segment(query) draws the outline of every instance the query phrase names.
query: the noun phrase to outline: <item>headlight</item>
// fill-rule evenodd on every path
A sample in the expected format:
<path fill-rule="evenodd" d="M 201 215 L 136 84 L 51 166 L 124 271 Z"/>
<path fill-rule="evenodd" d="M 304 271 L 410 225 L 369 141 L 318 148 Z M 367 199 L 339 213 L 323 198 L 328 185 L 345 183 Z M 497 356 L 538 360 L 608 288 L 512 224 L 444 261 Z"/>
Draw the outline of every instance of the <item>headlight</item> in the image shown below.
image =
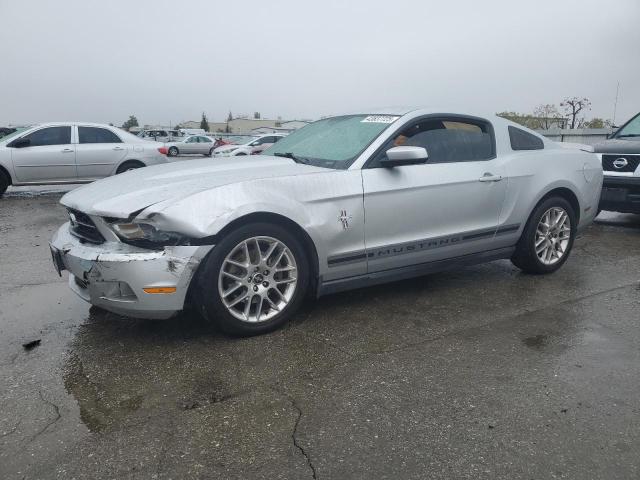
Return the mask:
<path fill-rule="evenodd" d="M 145 248 L 157 248 L 161 247 L 181 244 L 185 240 L 183 235 L 176 232 L 169 232 L 157 230 L 154 226 L 144 223 L 122 222 L 116 222 L 111 224 L 111 228 L 123 242 Z"/>

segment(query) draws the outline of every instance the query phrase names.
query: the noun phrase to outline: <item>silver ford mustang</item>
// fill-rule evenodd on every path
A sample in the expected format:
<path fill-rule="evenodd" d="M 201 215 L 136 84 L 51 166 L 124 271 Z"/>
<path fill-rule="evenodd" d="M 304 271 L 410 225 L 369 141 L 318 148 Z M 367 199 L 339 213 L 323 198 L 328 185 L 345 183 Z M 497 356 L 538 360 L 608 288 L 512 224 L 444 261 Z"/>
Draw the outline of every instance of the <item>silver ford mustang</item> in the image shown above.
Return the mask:
<path fill-rule="evenodd" d="M 524 128 L 500 118 L 418 109 L 402 111 L 380 111 L 326 118 L 306 126 L 270 147 L 263 155 L 175 163 L 133 171 L 87 185 L 65 195 L 60 202 L 68 208 L 69 220 L 54 236 L 50 246 L 57 271 L 68 270 L 70 288 L 88 302 L 113 312 L 134 317 L 167 318 L 191 304 L 227 332 L 245 335 L 267 332 L 283 324 L 296 311 L 307 294 L 319 296 L 343 290 L 412 277 L 449 268 L 507 258 L 523 271 L 538 274 L 554 272 L 568 259 L 576 233 L 595 218 L 602 184 L 602 167 L 589 146 L 555 144 Z"/>

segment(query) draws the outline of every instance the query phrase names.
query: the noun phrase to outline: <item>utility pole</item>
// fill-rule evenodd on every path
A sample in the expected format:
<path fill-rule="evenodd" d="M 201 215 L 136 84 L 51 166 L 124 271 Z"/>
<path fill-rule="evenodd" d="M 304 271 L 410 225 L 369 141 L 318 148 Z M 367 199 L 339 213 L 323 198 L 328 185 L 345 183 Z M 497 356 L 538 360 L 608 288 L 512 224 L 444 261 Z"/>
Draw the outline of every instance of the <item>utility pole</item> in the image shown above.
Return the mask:
<path fill-rule="evenodd" d="M 614 105 L 613 117 L 612 122 L 614 126 L 616 125 L 616 121 L 615 120 L 616 116 L 617 106 L 619 91 L 620 82 L 618 81 L 616 90 L 616 94 L 615 98 Z"/>

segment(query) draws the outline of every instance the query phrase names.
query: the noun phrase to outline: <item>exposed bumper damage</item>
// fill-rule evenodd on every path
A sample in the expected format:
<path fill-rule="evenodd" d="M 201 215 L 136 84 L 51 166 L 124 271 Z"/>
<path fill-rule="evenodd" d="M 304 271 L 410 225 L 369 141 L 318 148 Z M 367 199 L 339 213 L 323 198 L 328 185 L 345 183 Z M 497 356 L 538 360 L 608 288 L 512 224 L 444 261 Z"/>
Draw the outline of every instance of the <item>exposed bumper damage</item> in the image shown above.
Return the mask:
<path fill-rule="evenodd" d="M 65 223 L 56 233 L 51 242 L 51 246 L 59 251 L 63 268 L 69 271 L 69 285 L 72 290 L 87 302 L 118 314 L 134 317 L 163 319 L 168 318 L 183 309 L 190 282 L 201 261 L 214 246 L 178 246 L 166 247 L 161 251 L 147 250 L 117 242 L 109 242 L 99 245 L 83 243 L 69 233 L 69 224 Z M 161 288 L 169 293 L 148 293 L 144 290 Z"/>

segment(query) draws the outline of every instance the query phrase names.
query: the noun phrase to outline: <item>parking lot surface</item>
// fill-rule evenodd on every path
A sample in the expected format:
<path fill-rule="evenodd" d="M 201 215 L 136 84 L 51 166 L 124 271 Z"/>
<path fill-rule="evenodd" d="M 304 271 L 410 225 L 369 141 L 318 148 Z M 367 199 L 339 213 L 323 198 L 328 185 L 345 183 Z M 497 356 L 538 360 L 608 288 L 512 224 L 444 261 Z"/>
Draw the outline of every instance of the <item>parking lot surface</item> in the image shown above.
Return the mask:
<path fill-rule="evenodd" d="M 640 216 L 605 214 L 578 238 L 568 263 L 552 276 L 526 276 L 506 260 L 308 301 L 300 314 L 284 329 L 265 336 L 243 339 L 224 336 L 196 317 L 182 316 L 166 321 L 131 320 L 91 308 L 72 293 L 52 269 L 47 240 L 66 218 L 57 193 L 36 196 L 13 192 L 0 203 L 0 479 L 94 478 L 143 479 L 351 478 L 590 479 L 639 479 L 640 473 Z M 27 351 L 22 344 L 39 340 L 40 344 Z"/>

